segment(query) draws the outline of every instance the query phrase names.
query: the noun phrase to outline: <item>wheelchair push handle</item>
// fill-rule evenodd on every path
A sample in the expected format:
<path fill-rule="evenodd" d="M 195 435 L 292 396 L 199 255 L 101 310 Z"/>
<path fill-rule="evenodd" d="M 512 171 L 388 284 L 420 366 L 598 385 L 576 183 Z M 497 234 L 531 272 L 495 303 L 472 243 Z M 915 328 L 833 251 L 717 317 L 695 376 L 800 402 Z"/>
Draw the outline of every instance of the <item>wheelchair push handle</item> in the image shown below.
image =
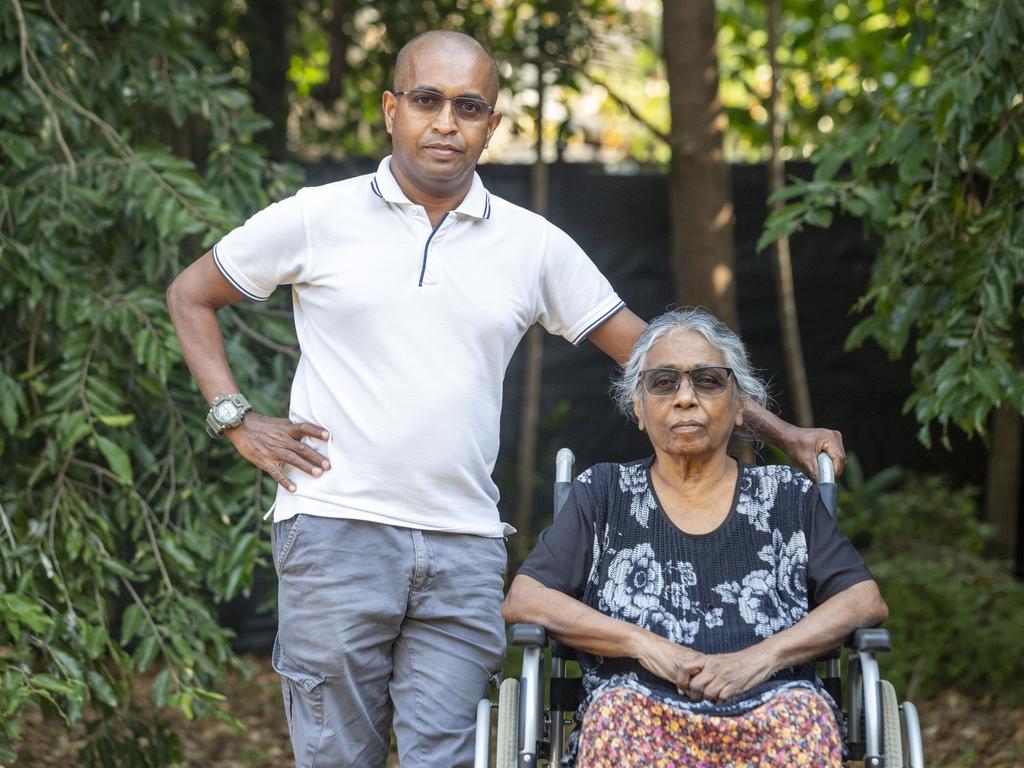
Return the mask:
<path fill-rule="evenodd" d="M 835 518 L 837 514 L 837 486 L 835 480 L 835 468 L 832 460 L 825 451 L 817 455 L 818 475 L 818 488 L 823 503 L 831 516 Z"/>
<path fill-rule="evenodd" d="M 556 483 L 571 483 L 572 477 L 572 469 L 575 462 L 575 458 L 573 453 L 569 448 L 563 447 L 557 452 L 556 459 Z"/>
<path fill-rule="evenodd" d="M 575 459 L 573 452 L 568 448 L 562 447 L 556 455 L 556 471 L 554 487 L 553 510 L 553 516 L 557 516 L 566 502 L 571 488 L 572 472 Z"/>

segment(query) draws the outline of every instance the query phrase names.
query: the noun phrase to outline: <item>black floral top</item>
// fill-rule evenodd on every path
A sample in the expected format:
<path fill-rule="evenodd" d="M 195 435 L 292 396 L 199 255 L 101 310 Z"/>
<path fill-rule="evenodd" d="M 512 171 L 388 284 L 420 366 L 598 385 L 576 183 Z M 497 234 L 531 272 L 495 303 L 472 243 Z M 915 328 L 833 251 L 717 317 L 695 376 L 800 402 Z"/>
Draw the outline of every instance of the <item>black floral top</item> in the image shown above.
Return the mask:
<path fill-rule="evenodd" d="M 573 484 L 570 497 L 554 524 L 542 533 L 536 547 L 519 571 L 612 617 L 630 622 L 703 653 L 732 652 L 747 648 L 801 620 L 816 605 L 871 576 L 859 554 L 840 532 L 809 478 L 787 466 L 741 466 L 730 512 L 716 530 L 698 535 L 682 532 L 665 514 L 650 481 L 651 457 L 631 464 L 599 464 L 583 472 Z M 767 701 L 778 690 L 795 686 L 814 688 L 827 697 L 810 663 L 779 671 L 772 679 L 725 702 L 693 701 L 676 691 L 675 685 L 648 672 L 634 659 L 580 655 L 586 696 L 580 714 L 595 696 L 611 687 L 628 686 L 690 711 L 720 715 L 740 715 Z"/>

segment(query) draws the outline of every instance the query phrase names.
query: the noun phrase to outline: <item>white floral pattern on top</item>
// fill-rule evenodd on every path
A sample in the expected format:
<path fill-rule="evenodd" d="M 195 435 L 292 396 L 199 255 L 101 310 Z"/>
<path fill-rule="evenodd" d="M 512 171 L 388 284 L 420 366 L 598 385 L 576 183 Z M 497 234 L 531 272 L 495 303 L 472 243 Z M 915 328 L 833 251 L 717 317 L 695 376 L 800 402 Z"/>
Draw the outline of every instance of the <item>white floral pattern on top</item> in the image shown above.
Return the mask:
<path fill-rule="evenodd" d="M 759 471 L 744 473 L 741 479 L 736 513 L 746 516 L 756 529 L 767 533 L 770 529 L 768 523 L 771 510 L 774 506 L 780 485 L 789 484 L 797 485 L 803 493 L 811 487 L 810 479 L 786 466 L 771 465 L 759 468 Z"/>
<path fill-rule="evenodd" d="M 647 614 L 659 607 L 664 584 L 661 565 L 655 558 L 651 544 L 643 543 L 631 549 L 623 549 L 617 553 L 608 568 L 608 578 L 601 593 L 601 607 L 611 615 L 636 621 L 642 624 L 646 623 Z"/>
<path fill-rule="evenodd" d="M 790 605 L 790 614 L 794 622 L 806 617 L 808 608 L 807 593 L 807 566 L 808 552 L 804 531 L 795 531 L 788 542 L 783 543 L 783 536 L 777 528 L 773 533 L 773 543 L 771 549 L 770 562 L 774 563 L 776 568 L 776 587 Z"/>
<path fill-rule="evenodd" d="M 791 625 L 788 608 L 781 599 L 775 587 L 774 575 L 770 570 L 760 569 L 746 574 L 741 585 L 735 581 L 722 583 L 714 588 L 725 604 L 734 604 L 738 606 L 740 617 L 748 624 L 753 625 L 755 634 L 759 637 L 766 638 Z"/>
<path fill-rule="evenodd" d="M 618 474 L 618 479 L 620 490 L 631 495 L 630 504 L 630 513 L 643 528 L 648 527 L 648 520 L 650 512 L 656 509 L 656 503 L 647 479 L 647 468 L 645 464 L 622 465 Z"/>

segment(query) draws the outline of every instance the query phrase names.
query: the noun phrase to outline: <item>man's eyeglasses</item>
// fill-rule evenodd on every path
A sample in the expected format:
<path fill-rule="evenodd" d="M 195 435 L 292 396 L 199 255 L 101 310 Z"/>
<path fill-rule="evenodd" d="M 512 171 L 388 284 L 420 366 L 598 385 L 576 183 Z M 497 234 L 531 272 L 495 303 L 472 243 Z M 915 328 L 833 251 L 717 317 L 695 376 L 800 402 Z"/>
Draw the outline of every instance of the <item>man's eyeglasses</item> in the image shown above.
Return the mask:
<path fill-rule="evenodd" d="M 425 114 L 435 114 L 441 110 L 447 100 L 452 102 L 454 115 L 459 119 L 470 122 L 474 122 L 487 119 L 494 110 L 493 106 L 481 99 L 467 96 L 448 97 L 439 92 L 421 89 L 393 92 L 396 97 L 406 96 L 408 104 L 414 111 Z"/>
<path fill-rule="evenodd" d="M 729 378 L 733 373 L 731 368 L 718 366 L 701 366 L 686 371 L 672 368 L 654 368 L 639 372 L 639 376 L 647 393 L 653 396 L 670 396 L 677 392 L 684 376 L 688 377 L 695 392 L 699 395 L 716 395 L 722 393 L 728 386 Z"/>

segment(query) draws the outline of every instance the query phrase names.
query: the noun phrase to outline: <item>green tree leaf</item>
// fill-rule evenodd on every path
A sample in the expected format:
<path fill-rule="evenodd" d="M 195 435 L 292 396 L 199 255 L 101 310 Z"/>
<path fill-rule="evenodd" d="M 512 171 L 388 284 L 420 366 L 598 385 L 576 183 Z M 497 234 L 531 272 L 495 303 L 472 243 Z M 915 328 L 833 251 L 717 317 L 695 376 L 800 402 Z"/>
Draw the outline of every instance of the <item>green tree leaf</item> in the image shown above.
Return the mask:
<path fill-rule="evenodd" d="M 122 483 L 130 486 L 133 482 L 133 474 L 130 457 L 117 443 L 97 433 L 96 438 L 97 445 L 107 462 L 110 468 Z"/>

